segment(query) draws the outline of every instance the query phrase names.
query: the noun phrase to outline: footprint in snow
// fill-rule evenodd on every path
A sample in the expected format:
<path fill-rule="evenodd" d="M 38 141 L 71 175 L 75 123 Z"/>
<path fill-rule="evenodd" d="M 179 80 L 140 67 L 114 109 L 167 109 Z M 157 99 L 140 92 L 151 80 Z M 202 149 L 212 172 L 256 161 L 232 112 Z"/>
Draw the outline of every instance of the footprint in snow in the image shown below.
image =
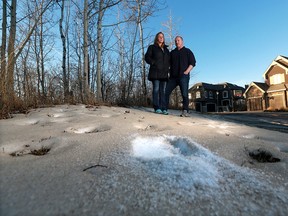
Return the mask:
<path fill-rule="evenodd" d="M 111 126 L 107 125 L 101 125 L 97 126 L 89 126 L 79 127 L 81 126 L 77 127 L 70 127 L 64 130 L 64 132 L 71 133 L 81 134 L 90 133 L 104 132 L 105 131 L 111 130 Z"/>

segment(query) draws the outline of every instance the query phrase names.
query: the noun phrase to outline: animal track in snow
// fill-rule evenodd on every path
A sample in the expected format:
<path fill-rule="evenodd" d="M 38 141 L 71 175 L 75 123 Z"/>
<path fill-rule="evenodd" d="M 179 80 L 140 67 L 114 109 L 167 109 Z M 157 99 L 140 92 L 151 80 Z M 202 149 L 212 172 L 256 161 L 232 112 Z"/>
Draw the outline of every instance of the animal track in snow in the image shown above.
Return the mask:
<path fill-rule="evenodd" d="M 17 125 L 24 125 L 22 126 L 29 125 L 35 125 L 39 123 L 40 121 L 37 119 L 23 119 L 15 121 Z"/>
<path fill-rule="evenodd" d="M 80 134 L 89 133 L 93 133 L 102 132 L 106 131 L 111 130 L 111 126 L 107 125 L 100 125 L 96 126 L 87 126 L 79 127 L 81 126 L 77 127 L 70 127 L 64 130 L 64 132 Z"/>

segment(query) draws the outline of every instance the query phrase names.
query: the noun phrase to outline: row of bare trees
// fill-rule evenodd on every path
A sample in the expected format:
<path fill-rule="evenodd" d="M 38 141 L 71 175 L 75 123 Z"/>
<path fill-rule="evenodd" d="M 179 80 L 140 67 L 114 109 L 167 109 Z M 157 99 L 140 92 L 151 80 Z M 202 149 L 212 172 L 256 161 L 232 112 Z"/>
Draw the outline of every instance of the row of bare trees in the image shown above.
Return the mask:
<path fill-rule="evenodd" d="M 2 118 L 12 111 L 49 104 L 70 103 L 91 103 L 136 104 L 141 105 L 146 104 L 150 91 L 146 78 L 147 70 L 144 59 L 145 49 L 153 40 L 149 29 L 146 25 L 148 19 L 164 7 L 164 2 L 153 0 L 1 0 L 3 4 L 2 8 L 1 59 L 0 104 Z"/>

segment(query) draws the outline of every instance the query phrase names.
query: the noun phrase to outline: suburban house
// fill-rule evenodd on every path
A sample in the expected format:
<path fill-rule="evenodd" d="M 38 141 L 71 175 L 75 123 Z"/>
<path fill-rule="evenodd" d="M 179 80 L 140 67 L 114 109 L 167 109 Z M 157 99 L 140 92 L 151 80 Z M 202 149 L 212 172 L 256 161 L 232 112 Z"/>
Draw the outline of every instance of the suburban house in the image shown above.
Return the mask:
<path fill-rule="evenodd" d="M 288 110 L 288 57 L 283 56 L 279 55 L 269 66 L 263 75 L 265 82 L 263 83 L 257 82 L 253 82 L 249 85 L 244 94 L 246 98 L 247 102 L 247 111 L 270 110 Z"/>
<path fill-rule="evenodd" d="M 211 84 L 202 82 L 194 85 L 189 89 L 189 95 L 190 105 L 191 109 L 201 112 L 214 112 L 229 111 L 233 111 L 246 110 L 246 105 L 245 100 L 243 96 L 245 89 L 242 87 L 227 82 L 219 84 Z"/>

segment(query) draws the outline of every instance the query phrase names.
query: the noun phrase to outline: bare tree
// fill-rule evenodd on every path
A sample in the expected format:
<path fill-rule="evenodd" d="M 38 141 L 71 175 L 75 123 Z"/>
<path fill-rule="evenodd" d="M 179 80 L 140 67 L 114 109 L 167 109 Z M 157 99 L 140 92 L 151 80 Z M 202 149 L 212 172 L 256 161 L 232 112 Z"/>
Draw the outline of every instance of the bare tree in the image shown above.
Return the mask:
<path fill-rule="evenodd" d="M 16 34 L 16 10 L 17 0 L 12 0 L 10 10 L 11 17 L 10 22 L 10 30 L 8 46 L 8 61 L 7 74 L 6 91 L 3 92 L 4 102 L 8 103 L 8 97 L 14 104 L 14 69 L 16 60 L 15 55 L 15 47 L 14 49 Z M 11 106 L 10 104 L 7 106 Z"/>
<path fill-rule="evenodd" d="M 64 99 L 67 103 L 68 100 L 69 94 L 69 79 L 67 74 L 68 72 L 66 68 L 67 47 L 66 44 L 66 34 L 67 30 L 65 33 L 63 26 L 64 12 L 65 4 L 65 0 L 61 0 L 61 3 L 59 4 L 60 8 L 61 14 L 59 22 L 59 28 L 62 45 L 62 71 L 63 77 L 64 95 Z"/>
<path fill-rule="evenodd" d="M 102 59 L 102 48 L 103 44 L 102 31 L 102 25 L 104 13 L 104 0 L 99 0 L 99 10 L 97 22 L 97 70 L 96 68 L 97 74 L 97 99 L 99 102 L 101 98 L 103 101 L 102 94 L 103 96 L 101 85 L 101 73 L 102 67 L 101 69 Z"/>
<path fill-rule="evenodd" d="M 125 71 L 124 73 L 125 67 L 125 58 L 126 54 L 125 53 L 124 36 L 123 32 L 124 32 L 120 25 L 118 25 L 117 28 L 115 35 L 116 36 L 118 49 L 117 48 L 118 61 L 119 78 L 118 85 L 119 96 L 118 103 L 120 103 L 120 104 L 124 102 L 126 97 L 126 90 Z"/>
<path fill-rule="evenodd" d="M 2 97 L 5 95 L 6 89 L 5 83 L 6 77 L 6 49 L 7 31 L 6 32 L 7 24 L 7 0 L 3 0 L 2 21 L 2 29 L 1 52 L 1 64 L 0 85 L 0 89 Z M 2 100 L 1 98 L 0 100 Z"/>
<path fill-rule="evenodd" d="M 162 23 L 162 27 L 163 25 L 166 29 L 164 30 L 165 34 L 166 41 L 168 41 L 167 45 L 168 45 L 170 51 L 172 50 L 174 43 L 174 39 L 176 35 L 177 30 L 175 25 L 173 21 L 174 20 L 172 15 L 171 10 L 168 17 L 168 19 L 166 22 Z M 172 106 L 177 107 L 179 103 L 180 98 L 181 95 L 179 87 L 177 87 L 172 93 L 170 97 L 171 97 L 170 102 L 171 105 L 172 103 Z"/>
<path fill-rule="evenodd" d="M 74 102 L 73 91 L 70 91 L 70 51 L 69 47 L 70 42 L 69 37 L 68 31 L 69 32 L 70 15 L 71 5 L 71 1 L 69 1 L 67 7 L 67 13 L 65 25 L 66 45 L 67 43 L 67 52 L 65 50 L 65 54 L 67 53 L 67 68 L 66 79 L 64 79 L 64 93 L 66 89 L 66 91 L 69 91 L 69 100 L 70 102 Z M 65 89 L 65 84 L 67 85 Z M 65 99 L 66 100 L 67 100 L 66 96 Z"/>
<path fill-rule="evenodd" d="M 88 0 L 84 0 L 84 6 L 83 17 L 84 17 L 83 21 L 84 31 L 83 36 L 84 34 L 83 41 L 83 61 L 84 59 L 83 68 L 83 83 L 84 97 L 86 102 L 87 102 L 89 95 L 90 90 L 89 89 L 89 81 L 88 72 L 89 68 L 88 49 L 88 26 L 89 22 L 88 17 Z"/>
<path fill-rule="evenodd" d="M 97 23 L 97 67 L 96 71 L 97 75 L 97 100 L 101 100 L 100 99 L 104 100 L 103 96 L 104 92 L 104 88 L 102 87 L 103 81 L 101 74 L 102 72 L 102 65 L 103 45 L 103 19 L 105 11 L 120 3 L 123 0 L 115 0 L 117 1 L 112 0 L 108 0 L 104 1 L 105 0 L 99 0 L 98 5 L 98 9 L 97 16 L 98 14 Z"/>
<path fill-rule="evenodd" d="M 7 54 L 5 60 L 7 57 L 7 62 L 1 60 L 1 67 L 5 68 L 3 72 L 1 69 L 1 77 L 4 77 L 3 85 L 1 91 L 2 96 L 1 98 L 1 104 L 7 104 L 5 109 L 9 112 L 15 105 L 14 76 L 14 71 L 17 59 L 26 45 L 35 29 L 39 21 L 43 14 L 53 2 L 53 0 L 45 1 L 47 0 L 42 0 L 39 9 L 38 7 L 36 12 L 40 10 L 39 16 L 36 18 L 34 23 L 28 32 L 24 39 L 20 44 L 16 46 L 16 40 L 17 20 L 16 16 L 17 12 L 17 0 L 11 0 L 10 11 L 10 24 L 8 44 Z M 4 18 L 3 20 L 4 24 L 6 21 Z M 6 8 L 3 12 L 6 10 L 7 6 L 5 3 Z M 4 39 L 8 37 L 4 36 Z"/>
<path fill-rule="evenodd" d="M 40 15 L 43 10 L 43 4 L 38 5 L 36 1 L 34 4 L 29 3 L 28 7 L 31 12 L 35 11 L 35 17 L 39 17 L 39 20 L 34 32 L 33 33 L 33 44 L 32 48 L 33 54 L 36 64 L 35 70 L 37 74 L 37 83 L 38 101 L 42 104 L 47 103 L 47 87 L 46 89 L 47 82 L 46 78 L 48 72 L 46 67 L 49 61 L 49 54 L 53 46 L 52 38 L 49 32 L 51 25 L 51 14 L 47 13 Z M 30 17 L 32 23 L 35 22 L 34 17 Z"/>
<path fill-rule="evenodd" d="M 148 19 L 150 17 L 155 13 L 160 10 L 159 5 L 161 5 L 161 2 L 154 0 L 131 0 L 133 1 L 126 0 L 126 7 L 129 8 L 130 12 L 134 17 L 135 18 L 130 19 L 130 22 L 135 22 L 136 26 L 135 33 L 135 38 L 134 38 L 132 43 L 131 44 L 134 50 L 135 49 L 139 49 L 140 53 L 140 58 L 141 58 L 140 62 L 141 68 L 140 72 L 141 82 L 141 93 L 142 103 L 146 104 L 147 100 L 147 79 L 146 72 L 145 57 L 144 34 L 144 30 L 143 25 Z M 129 93 L 132 89 L 131 80 L 132 76 L 131 76 L 134 69 L 132 63 L 130 63 L 130 73 L 128 85 L 128 95 L 129 97 Z M 131 61 L 133 58 L 134 52 L 138 53 L 138 50 L 133 51 L 131 48 Z M 139 40 L 139 41 L 140 46 L 138 47 L 135 43 Z"/>
<path fill-rule="evenodd" d="M 42 103 L 51 101 L 63 103 L 63 96 L 67 103 L 72 91 L 77 100 L 84 103 L 95 102 L 94 93 L 98 101 L 116 102 L 121 98 L 123 102 L 131 101 L 144 103 L 147 96 L 147 87 L 146 66 L 144 61 L 145 43 L 146 39 L 145 24 L 149 17 L 158 10 L 159 0 L 86 0 L 82 1 L 66 0 L 35 0 L 31 1 L 3 0 L 1 42 L 0 109 L 5 105 L 8 112 L 15 108 L 15 99 L 19 98 L 36 104 L 41 99 L 48 99 Z M 48 40 L 55 29 L 49 29 L 50 25 L 54 21 L 58 23 L 58 29 L 60 37 L 52 38 L 62 43 L 60 52 L 53 47 L 54 43 Z M 50 6 L 59 5 L 60 16 L 53 19 L 48 18 Z M 58 55 L 50 55 L 51 48 L 62 56 L 58 59 Z M 115 20 L 115 8 L 120 10 L 119 17 Z M 47 66 L 51 56 L 55 65 Z M 60 61 L 61 68 L 55 66 Z M 70 19 L 70 10 L 74 12 L 71 16 L 71 22 Z M 66 8 L 71 2 L 71 8 Z"/>
<path fill-rule="evenodd" d="M 146 18 L 146 16 L 145 15 L 143 19 L 142 16 L 142 0 L 137 0 L 137 13 L 138 15 L 137 20 L 139 31 L 139 36 L 141 51 L 141 69 L 142 85 L 141 87 L 143 95 L 144 101 L 145 106 L 147 101 L 146 99 L 147 97 L 147 93 L 146 76 L 146 70 L 145 57 L 144 44 L 143 31 L 143 27 L 142 23 Z"/>
<path fill-rule="evenodd" d="M 169 50 L 171 51 L 173 49 L 174 41 L 175 37 L 178 35 L 178 31 L 177 27 L 179 24 L 180 20 L 175 20 L 172 15 L 172 14 L 171 10 L 168 17 L 168 19 L 166 22 L 162 23 L 162 26 L 166 29 L 164 29 L 166 41 L 168 41 Z M 170 102 L 171 106 L 176 107 L 174 108 L 179 108 L 179 104 L 181 104 L 182 97 L 181 96 L 181 92 L 179 86 L 172 92 L 172 93 L 170 97 Z"/>
<path fill-rule="evenodd" d="M 177 25 L 174 21 L 171 10 L 169 13 L 168 20 L 166 22 L 162 23 L 162 27 L 163 25 L 165 28 L 163 32 L 165 32 L 165 38 L 170 51 L 172 50 L 174 43 L 174 39 L 175 37 L 178 33 Z"/>
<path fill-rule="evenodd" d="M 83 17 L 83 10 L 76 4 L 74 4 L 74 10 L 72 14 L 73 23 L 69 25 L 69 35 L 71 35 L 71 44 L 70 42 L 69 46 L 71 49 L 71 53 L 69 54 L 71 58 L 69 65 L 71 65 L 72 69 L 73 70 L 69 71 L 71 78 L 70 82 L 71 84 L 71 91 L 73 91 L 73 96 L 77 98 L 79 102 L 85 103 L 86 98 L 85 97 L 85 87 L 84 68 L 83 70 L 84 65 L 83 61 L 84 55 L 84 48 L 83 44 L 84 40 L 84 35 L 83 33 L 84 29 L 83 24 L 84 26 Z M 71 72 L 73 71 L 74 73 Z"/>

